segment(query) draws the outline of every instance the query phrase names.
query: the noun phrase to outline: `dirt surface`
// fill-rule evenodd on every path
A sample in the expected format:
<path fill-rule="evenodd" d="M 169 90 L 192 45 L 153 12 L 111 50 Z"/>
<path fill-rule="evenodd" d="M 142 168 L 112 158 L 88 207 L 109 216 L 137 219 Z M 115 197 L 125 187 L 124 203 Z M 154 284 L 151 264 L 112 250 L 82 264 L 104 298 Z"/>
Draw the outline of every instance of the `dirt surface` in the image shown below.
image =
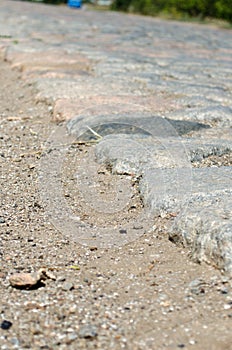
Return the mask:
<path fill-rule="evenodd" d="M 0 120 L 1 210 L 0 214 L 1 260 L 0 280 L 1 318 L 0 343 L 1 349 L 176 349 L 232 349 L 232 336 L 231 332 L 232 308 L 231 281 L 214 268 L 206 265 L 200 265 L 192 261 L 188 251 L 169 242 L 165 226 L 171 224 L 161 218 L 152 224 L 154 228 L 132 243 L 115 249 L 103 249 L 81 246 L 65 237 L 52 226 L 43 205 L 38 188 L 38 168 L 46 140 L 55 127 L 50 121 L 50 106 L 40 103 L 35 104 L 33 88 L 21 81 L 19 73 L 11 70 L 6 62 L 0 62 Z M 70 170 L 66 165 L 63 173 L 66 186 L 68 203 L 74 207 L 79 195 L 71 176 L 76 162 L 80 161 L 82 152 L 88 152 L 90 146 L 78 145 L 68 153 Z M 30 289 L 18 289 L 10 285 L 9 277 L 18 272 L 29 272 L 38 271 L 41 267 L 54 276 Z M 109 189 L 114 178 L 106 168 L 99 173 L 102 194 L 106 193 L 109 201 L 111 195 Z M 89 210 L 84 213 L 87 221 L 92 222 L 96 219 L 96 212 Z M 118 227 L 127 213 L 123 213 L 113 220 Z M 141 204 L 135 194 L 136 199 L 132 206 L 135 212 Z"/>

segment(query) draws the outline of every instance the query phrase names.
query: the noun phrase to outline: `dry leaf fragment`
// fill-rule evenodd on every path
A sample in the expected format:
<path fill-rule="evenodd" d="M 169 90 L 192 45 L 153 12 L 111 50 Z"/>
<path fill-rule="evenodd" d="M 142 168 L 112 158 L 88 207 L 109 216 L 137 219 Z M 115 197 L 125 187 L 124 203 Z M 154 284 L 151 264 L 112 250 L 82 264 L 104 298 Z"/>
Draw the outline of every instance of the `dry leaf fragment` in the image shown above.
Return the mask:
<path fill-rule="evenodd" d="M 73 266 L 69 266 L 70 268 L 76 270 L 80 270 L 80 267 L 76 265 L 71 265 Z"/>

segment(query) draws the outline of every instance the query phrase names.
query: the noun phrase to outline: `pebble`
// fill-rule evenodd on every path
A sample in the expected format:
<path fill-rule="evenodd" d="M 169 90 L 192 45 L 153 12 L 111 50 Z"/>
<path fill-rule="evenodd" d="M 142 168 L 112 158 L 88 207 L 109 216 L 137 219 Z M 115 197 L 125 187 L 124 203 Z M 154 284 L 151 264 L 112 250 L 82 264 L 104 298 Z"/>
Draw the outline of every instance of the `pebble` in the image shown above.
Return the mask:
<path fill-rule="evenodd" d="M 121 234 L 127 234 L 127 230 L 125 229 L 120 229 L 119 232 Z"/>
<path fill-rule="evenodd" d="M 2 217 L 0 217 L 0 224 L 1 224 L 5 223 L 5 219 Z"/>
<path fill-rule="evenodd" d="M 191 293 L 198 295 L 206 293 L 205 292 L 205 288 L 204 288 L 206 284 L 202 279 L 196 279 L 192 281 L 189 284 L 189 286 Z"/>
<path fill-rule="evenodd" d="M 9 281 L 12 287 L 21 288 L 30 288 L 37 285 L 41 280 L 41 275 L 35 272 L 36 273 L 22 273 L 12 274 L 14 275 L 10 276 Z"/>
<path fill-rule="evenodd" d="M 42 268 L 37 271 L 38 272 L 28 273 L 18 273 L 14 274 L 9 277 L 9 281 L 12 287 L 20 288 L 24 288 L 39 287 L 44 280 L 49 279 L 55 280 L 57 278 L 51 272 Z"/>
<path fill-rule="evenodd" d="M 57 277 L 57 282 L 64 282 L 66 279 L 66 277 L 62 275 Z"/>
<path fill-rule="evenodd" d="M 98 333 L 97 332 L 97 328 L 95 326 L 89 325 L 85 325 L 84 327 L 83 325 L 79 331 L 79 337 L 82 338 L 91 338 L 89 339 L 97 337 Z"/>
<path fill-rule="evenodd" d="M 228 294 L 228 289 L 226 287 L 222 287 L 224 288 L 221 288 L 220 292 L 222 293 L 220 294 Z"/>
<path fill-rule="evenodd" d="M 225 304 L 224 307 L 225 311 L 226 310 L 232 309 L 232 304 L 228 303 L 230 304 Z"/>
<path fill-rule="evenodd" d="M 19 345 L 19 340 L 16 338 L 12 338 L 10 341 L 12 344 L 18 347 Z"/>
<path fill-rule="evenodd" d="M 74 289 L 74 287 L 73 283 L 69 282 L 65 282 L 62 286 L 62 290 L 66 291 L 70 291 L 70 290 Z"/>
<path fill-rule="evenodd" d="M 1 329 L 6 330 L 10 329 L 12 325 L 12 322 L 5 320 L 1 323 Z"/>
<path fill-rule="evenodd" d="M 67 339 L 68 337 L 68 341 L 71 341 L 69 342 L 76 340 L 78 338 L 78 334 L 76 333 L 70 333 L 72 334 L 68 334 Z"/>

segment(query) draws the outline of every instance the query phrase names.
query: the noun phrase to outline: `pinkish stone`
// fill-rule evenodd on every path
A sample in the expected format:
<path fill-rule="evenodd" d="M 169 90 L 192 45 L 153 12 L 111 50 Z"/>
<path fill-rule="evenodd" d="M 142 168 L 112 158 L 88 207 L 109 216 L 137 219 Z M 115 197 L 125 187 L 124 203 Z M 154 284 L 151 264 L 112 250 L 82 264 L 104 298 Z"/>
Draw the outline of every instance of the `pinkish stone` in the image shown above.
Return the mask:
<path fill-rule="evenodd" d="M 150 96 L 136 96 L 132 95 L 122 96 L 108 96 L 96 95 L 94 96 L 81 98 L 79 99 L 60 99 L 56 100 L 54 104 L 52 121 L 59 122 L 71 119 L 79 115 L 84 114 L 87 116 L 93 115 L 106 114 L 116 114 L 130 112 L 150 112 L 159 113 L 165 111 L 177 109 L 179 107 L 175 100 L 175 96 L 166 96 L 162 95 Z"/>
<path fill-rule="evenodd" d="M 69 54 L 65 52 L 52 51 L 38 52 L 22 52 L 10 51 L 7 55 L 7 60 L 12 63 L 12 67 L 18 69 L 22 72 L 22 77 L 26 79 L 32 76 L 43 76 L 51 78 L 57 78 L 64 77 L 68 75 L 72 77 L 76 75 L 90 74 L 92 70 L 92 63 L 89 59 L 84 56 L 80 54 Z"/>

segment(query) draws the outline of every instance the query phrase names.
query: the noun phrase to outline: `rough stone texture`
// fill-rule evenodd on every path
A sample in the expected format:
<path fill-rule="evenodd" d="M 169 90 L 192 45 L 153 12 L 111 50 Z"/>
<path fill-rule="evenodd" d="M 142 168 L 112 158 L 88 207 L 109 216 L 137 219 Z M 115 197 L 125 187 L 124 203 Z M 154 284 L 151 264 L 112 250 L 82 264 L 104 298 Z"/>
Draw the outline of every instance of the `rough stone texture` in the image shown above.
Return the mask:
<path fill-rule="evenodd" d="M 31 77 L 40 75 L 46 77 L 50 74 L 51 77 L 56 76 L 65 78 L 69 76 L 73 77 L 78 76 L 91 74 L 91 61 L 82 55 L 78 54 L 63 52 L 61 50 L 57 51 L 52 50 L 51 52 L 46 51 L 36 52 L 21 52 L 10 50 L 8 50 L 7 58 L 9 62 L 13 62 L 12 67 L 23 72 L 22 77 L 27 79 L 30 74 Z"/>
<path fill-rule="evenodd" d="M 209 143 L 199 139 L 183 139 L 170 137 L 168 140 L 160 138 L 156 139 L 144 134 L 136 135 L 120 134 L 122 135 L 112 135 L 104 136 L 97 146 L 95 152 L 99 162 L 111 163 L 115 172 L 122 173 L 124 169 L 120 169 L 120 163 L 124 162 L 127 166 L 127 172 L 129 173 L 135 170 L 138 176 L 142 175 L 146 169 L 157 168 L 177 168 L 182 162 L 183 166 L 191 168 L 191 162 L 200 161 L 212 155 L 219 156 L 232 153 L 232 145 L 226 141 L 219 141 L 216 143 Z M 221 169 L 207 169 L 210 171 L 219 173 L 220 175 Z M 173 155 L 175 150 L 176 154 L 176 159 L 170 157 L 170 151 Z M 230 177 L 224 181 L 230 183 Z M 185 158 L 180 159 L 183 154 Z M 164 148 L 168 145 L 169 149 Z M 228 173 L 230 176 L 230 172 L 228 168 Z M 227 171 L 227 167 L 223 169 Z M 222 179 L 223 176 L 218 175 Z"/>
<path fill-rule="evenodd" d="M 10 276 L 9 281 L 11 285 L 11 286 L 19 288 L 30 288 L 38 286 L 40 282 L 44 282 L 47 278 L 54 280 L 57 278 L 49 271 L 46 271 L 46 270 L 42 268 L 37 271 L 32 273 L 17 273 Z"/>
<path fill-rule="evenodd" d="M 36 273 L 32 274 L 28 273 L 18 273 L 11 276 L 10 276 L 9 280 L 10 284 L 14 287 L 23 288 L 30 288 L 37 285 L 41 278 L 40 274 Z"/>
<path fill-rule="evenodd" d="M 232 185 L 231 173 L 232 169 L 231 167 L 223 167 L 219 168 L 215 167 L 216 168 L 196 168 L 190 169 L 186 168 L 168 169 L 148 169 L 143 175 L 141 183 L 141 192 L 146 203 L 154 210 L 174 211 L 178 212 L 182 206 L 185 207 L 190 202 L 195 200 L 197 194 L 207 195 L 213 193 L 216 197 L 216 194 L 231 189 Z"/>
<path fill-rule="evenodd" d="M 231 210 L 232 204 L 232 196 L 231 185 L 230 190 L 216 191 L 211 194 L 198 194 L 189 199 L 186 210 L 177 219 L 174 226 L 172 228 L 170 236 L 173 241 L 180 241 L 180 233 L 184 244 L 190 245 L 192 248 L 192 257 L 198 261 L 205 261 L 212 264 L 216 263 L 218 267 L 223 269 L 231 274 L 232 256 L 231 257 L 232 243 L 232 238 L 231 234 L 232 228 Z"/>
<path fill-rule="evenodd" d="M 170 231 L 171 239 L 184 242 L 192 247 L 192 254 L 198 261 L 206 261 L 214 264 L 230 273 L 232 272 L 231 257 L 232 248 L 231 223 L 231 207 L 232 167 L 196 168 L 186 167 L 180 168 L 173 162 L 172 167 L 168 157 L 162 159 L 161 155 L 164 150 L 162 146 L 156 145 L 146 138 L 122 136 L 106 136 L 96 147 L 96 155 L 99 162 L 111 163 L 114 172 L 119 173 L 135 174 L 142 177 L 140 181 L 140 191 L 144 201 L 156 215 L 165 215 L 172 213 L 182 213 L 177 217 L 175 225 Z M 227 152 L 231 152 L 231 144 L 226 145 L 222 142 L 217 145 L 201 145 L 196 142 L 190 142 L 192 156 L 188 156 L 192 161 L 200 160 L 212 154 L 220 155 Z"/>
<path fill-rule="evenodd" d="M 107 162 L 111 163 L 115 172 L 123 173 L 120 163 L 127 164 L 127 171 L 124 167 L 125 172 L 129 173 L 135 171 L 139 177 L 146 168 L 162 168 L 175 167 L 182 162 L 186 166 L 191 167 L 191 163 L 197 161 L 201 161 L 206 158 L 213 155 L 218 156 L 224 155 L 232 152 L 232 145 L 229 141 L 218 140 L 214 144 L 200 139 L 183 139 L 170 137 L 168 140 L 160 138 L 155 139 L 146 135 L 133 136 L 126 134 L 128 135 L 109 135 L 104 137 L 99 143 L 96 148 L 96 155 L 100 163 L 101 162 Z M 174 153 L 176 147 L 176 159 L 170 157 L 170 152 Z M 184 154 L 184 159 L 180 157 Z M 168 145 L 168 149 L 164 148 Z M 128 152 L 130 157 L 128 159 Z"/>
<path fill-rule="evenodd" d="M 116 95 L 112 96 L 96 95 L 84 96 L 78 99 L 59 99 L 55 101 L 53 111 L 53 121 L 58 122 L 72 119 L 83 114 L 87 116 L 93 116 L 101 114 L 116 114 L 132 112 L 136 113 L 139 112 L 146 112 L 161 113 L 168 110 L 172 110 L 178 108 L 177 103 L 171 98 L 167 96 L 163 97 L 162 95 L 144 96 L 134 96 L 133 94 L 125 96 Z"/>
<path fill-rule="evenodd" d="M 218 105 L 218 106 L 202 108 L 193 108 L 189 110 L 184 109 L 184 110 L 176 112 L 173 112 L 166 115 L 167 117 L 176 120 L 174 119 L 186 120 L 195 121 L 212 125 L 217 125 L 223 127 L 232 126 L 232 108 L 230 107 Z"/>

